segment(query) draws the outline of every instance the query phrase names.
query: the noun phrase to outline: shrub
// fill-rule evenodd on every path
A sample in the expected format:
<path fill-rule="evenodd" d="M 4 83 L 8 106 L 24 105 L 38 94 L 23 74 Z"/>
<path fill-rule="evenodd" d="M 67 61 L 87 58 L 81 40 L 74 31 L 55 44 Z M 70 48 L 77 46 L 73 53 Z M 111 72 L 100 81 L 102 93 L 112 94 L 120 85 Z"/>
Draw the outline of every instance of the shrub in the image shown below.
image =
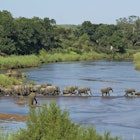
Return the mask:
<path fill-rule="evenodd" d="M 105 135 L 103 136 L 99 135 L 93 127 L 83 127 L 82 125 L 78 124 L 74 124 L 69 118 L 69 114 L 67 110 L 61 110 L 59 105 L 55 105 L 57 104 L 53 101 L 51 101 L 49 105 L 45 104 L 43 104 L 41 108 L 30 108 L 29 116 L 26 122 L 27 128 L 28 129 L 20 129 L 16 135 L 14 140 L 118 140 L 118 137 L 112 138 L 110 137 L 110 133 L 105 133 Z"/>
<path fill-rule="evenodd" d="M 9 87 L 13 85 L 17 85 L 22 83 L 22 79 L 18 79 L 14 77 L 9 77 L 3 74 L 0 74 L 0 85 L 3 87 Z"/>

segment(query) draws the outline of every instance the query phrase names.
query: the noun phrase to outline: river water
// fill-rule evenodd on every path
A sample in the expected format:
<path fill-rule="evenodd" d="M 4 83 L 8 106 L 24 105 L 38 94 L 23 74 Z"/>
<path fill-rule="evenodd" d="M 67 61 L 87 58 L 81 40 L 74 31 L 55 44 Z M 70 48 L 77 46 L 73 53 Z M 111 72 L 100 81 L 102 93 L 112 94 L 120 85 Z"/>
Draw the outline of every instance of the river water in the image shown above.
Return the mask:
<path fill-rule="evenodd" d="M 56 97 L 48 98 L 37 98 L 40 103 L 45 102 L 49 102 L 54 99 L 61 107 L 63 109 L 67 109 L 70 113 L 70 118 L 76 123 L 80 123 L 84 125 L 93 125 L 99 134 L 103 134 L 105 130 L 111 132 L 111 136 L 121 136 L 121 140 L 140 140 L 140 97 L 124 97 L 126 87 L 127 88 L 133 88 L 137 91 L 140 91 L 140 71 L 135 71 L 133 62 L 117 62 L 99 61 L 91 62 L 70 62 L 60 63 L 46 64 L 36 68 L 24 69 L 23 71 L 27 76 L 27 80 L 34 81 L 38 84 L 43 84 L 50 83 L 53 85 L 58 85 L 62 91 L 66 86 L 71 85 L 90 87 L 92 92 L 93 97 L 64 97 L 54 98 Z M 0 99 L 0 112 L 6 113 L 27 114 L 29 110 L 27 105 L 17 105 L 13 103 L 15 99 L 2 97 Z M 1 130 L 4 126 L 5 127 L 11 130 L 18 129 L 20 127 L 24 128 L 26 127 L 24 123 L 8 122 L 0 123 Z M 113 92 L 110 92 L 111 96 L 109 97 L 101 97 L 100 89 L 109 86 L 113 88 Z"/>

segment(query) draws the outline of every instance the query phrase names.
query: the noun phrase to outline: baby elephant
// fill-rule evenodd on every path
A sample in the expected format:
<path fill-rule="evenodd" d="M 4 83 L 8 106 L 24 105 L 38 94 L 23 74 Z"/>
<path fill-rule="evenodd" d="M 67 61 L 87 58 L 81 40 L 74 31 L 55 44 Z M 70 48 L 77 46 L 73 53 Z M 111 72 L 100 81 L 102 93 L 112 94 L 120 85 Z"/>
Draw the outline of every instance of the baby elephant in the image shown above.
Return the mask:
<path fill-rule="evenodd" d="M 107 97 L 107 95 L 110 96 L 110 93 L 108 92 L 112 91 L 113 93 L 113 89 L 110 87 L 106 87 L 108 88 L 103 88 L 101 89 L 102 97 L 105 93 Z"/>
<path fill-rule="evenodd" d="M 128 94 L 135 95 L 135 89 L 131 88 L 129 88 L 125 90 L 125 96 L 126 96 L 130 95 Z"/>

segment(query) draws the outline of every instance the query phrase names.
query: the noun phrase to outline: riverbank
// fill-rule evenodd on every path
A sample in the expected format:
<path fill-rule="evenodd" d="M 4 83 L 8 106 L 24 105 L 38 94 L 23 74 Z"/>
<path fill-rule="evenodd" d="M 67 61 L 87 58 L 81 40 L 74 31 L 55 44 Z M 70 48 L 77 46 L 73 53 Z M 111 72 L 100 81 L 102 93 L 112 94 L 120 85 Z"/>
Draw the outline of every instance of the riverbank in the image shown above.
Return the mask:
<path fill-rule="evenodd" d="M 8 69 L 19 69 L 33 67 L 37 67 L 44 63 L 52 63 L 61 62 L 78 61 L 91 61 L 100 60 L 117 61 L 133 61 L 133 54 L 127 54 L 129 53 L 121 54 L 111 54 L 99 53 L 92 51 L 93 52 L 78 54 L 74 52 L 67 53 L 48 53 L 44 52 L 39 55 L 29 55 L 17 56 L 15 55 L 3 57 L 4 56 L 0 56 L 0 68 L 1 70 Z"/>
<path fill-rule="evenodd" d="M 13 121 L 20 122 L 24 122 L 27 118 L 29 116 L 17 114 L 10 114 L 0 113 L 0 122 L 7 121 L 11 121 L 9 122 Z"/>

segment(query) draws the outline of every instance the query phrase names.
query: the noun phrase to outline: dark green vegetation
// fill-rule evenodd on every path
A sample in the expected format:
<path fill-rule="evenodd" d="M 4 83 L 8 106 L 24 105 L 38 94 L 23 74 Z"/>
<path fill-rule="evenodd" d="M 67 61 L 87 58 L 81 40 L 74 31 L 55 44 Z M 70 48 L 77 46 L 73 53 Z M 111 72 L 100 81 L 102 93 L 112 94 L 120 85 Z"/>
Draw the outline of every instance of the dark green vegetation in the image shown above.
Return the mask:
<path fill-rule="evenodd" d="M 127 18 L 122 18 L 118 19 L 116 25 L 100 24 L 94 24 L 89 21 L 85 21 L 80 25 L 72 25 L 64 26 L 57 25 L 54 19 L 45 18 L 43 19 L 36 17 L 30 18 L 32 19 L 21 17 L 17 18 L 13 18 L 10 12 L 6 11 L 0 11 L 0 56 L 15 55 L 26 55 L 33 54 L 38 55 L 41 50 L 45 50 L 49 54 L 59 53 L 64 54 L 76 54 L 81 55 L 85 53 L 89 53 L 93 52 L 100 53 L 111 54 L 114 59 L 120 57 L 121 54 L 127 54 L 122 58 L 130 58 L 136 52 L 140 49 L 140 18 L 136 16 L 131 16 Z"/>
<path fill-rule="evenodd" d="M 97 133 L 95 129 L 91 126 L 85 127 L 80 124 L 76 124 L 72 122 L 69 118 L 69 114 L 67 110 L 62 110 L 59 105 L 58 105 L 53 101 L 51 101 L 49 105 L 45 104 L 41 105 L 43 106 L 39 108 L 31 108 L 29 114 L 29 116 L 26 122 L 27 129 L 21 129 L 13 134 L 10 134 L 9 139 L 10 140 L 119 140 L 119 137 L 112 138 L 110 134 L 110 132 L 107 132 L 105 131 L 103 136 Z"/>
<path fill-rule="evenodd" d="M 13 18 L 12 14 L 7 11 L 0 11 L 0 69 L 19 68 L 30 67 L 37 66 L 43 63 L 54 62 L 69 61 L 92 60 L 104 59 L 111 60 L 133 60 L 133 55 L 140 50 L 140 18 L 136 16 L 131 16 L 127 18 L 122 18 L 118 19 L 116 25 L 100 24 L 94 24 L 89 21 L 85 21 L 80 25 L 57 25 L 54 19 L 45 18 L 43 19 L 36 17 L 30 18 L 32 19 L 21 17 L 17 18 Z M 136 64 L 136 68 L 138 67 Z"/>

